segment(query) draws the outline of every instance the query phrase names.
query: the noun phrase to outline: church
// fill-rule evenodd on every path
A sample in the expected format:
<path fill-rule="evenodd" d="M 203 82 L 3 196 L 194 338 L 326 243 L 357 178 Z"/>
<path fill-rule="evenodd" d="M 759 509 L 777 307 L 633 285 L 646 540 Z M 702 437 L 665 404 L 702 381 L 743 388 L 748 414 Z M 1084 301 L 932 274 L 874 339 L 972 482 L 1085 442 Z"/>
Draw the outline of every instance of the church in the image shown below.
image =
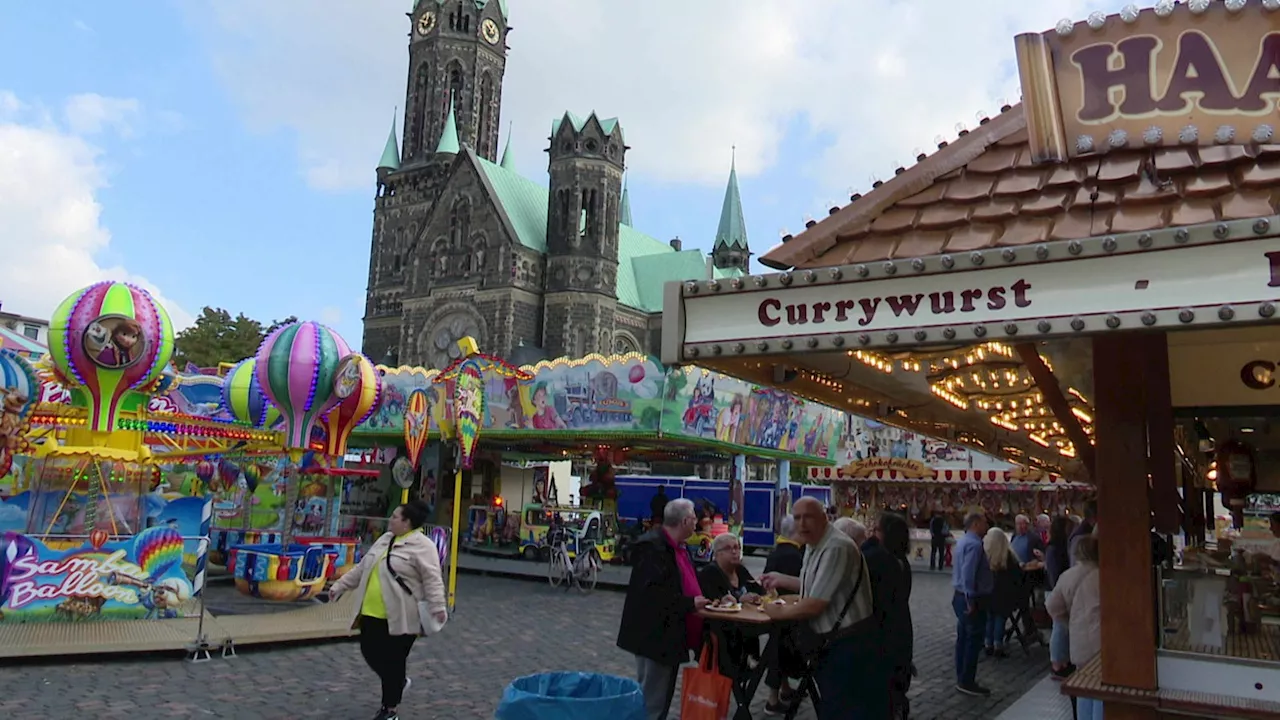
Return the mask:
<path fill-rule="evenodd" d="M 508 27 L 507 0 L 413 0 L 403 135 L 398 139 L 394 124 L 379 162 L 363 338 L 363 352 L 377 363 L 441 368 L 458 356 L 457 339 L 474 336 L 482 350 L 521 364 L 548 358 L 634 351 L 657 354 L 660 336 L 663 286 L 669 281 L 737 277 L 747 272 L 750 255 L 735 170 L 731 167 L 712 255 L 682 248 L 679 238 L 663 243 L 633 226 L 625 179 L 627 144 L 620 120 L 566 112 L 550 124 L 547 177 L 540 181 L 523 176 L 515 167 L 508 143 L 499 157 L 499 134 Z"/>

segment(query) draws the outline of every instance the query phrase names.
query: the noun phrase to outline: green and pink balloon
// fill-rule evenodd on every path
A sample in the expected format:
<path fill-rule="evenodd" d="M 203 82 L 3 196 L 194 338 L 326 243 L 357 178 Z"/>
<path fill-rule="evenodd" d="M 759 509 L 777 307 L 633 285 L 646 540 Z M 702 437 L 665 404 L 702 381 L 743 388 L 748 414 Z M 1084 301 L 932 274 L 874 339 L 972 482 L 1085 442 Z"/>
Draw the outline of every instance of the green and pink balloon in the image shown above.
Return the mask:
<path fill-rule="evenodd" d="M 87 427 L 96 432 L 111 432 L 117 429 L 117 414 L 124 399 L 131 392 L 147 393 L 155 390 L 174 352 L 174 327 L 167 313 L 145 289 L 126 283 L 107 281 L 92 285 L 72 294 L 61 303 L 51 319 L 49 348 L 59 379 L 69 388 L 78 390 L 88 409 Z"/>
<path fill-rule="evenodd" d="M 317 322 L 294 322 L 278 328 L 265 339 L 255 357 L 255 374 L 262 391 L 283 416 L 287 448 L 300 450 L 308 448 L 315 423 L 341 401 L 335 388 L 340 362 L 353 352 L 337 332 Z"/>

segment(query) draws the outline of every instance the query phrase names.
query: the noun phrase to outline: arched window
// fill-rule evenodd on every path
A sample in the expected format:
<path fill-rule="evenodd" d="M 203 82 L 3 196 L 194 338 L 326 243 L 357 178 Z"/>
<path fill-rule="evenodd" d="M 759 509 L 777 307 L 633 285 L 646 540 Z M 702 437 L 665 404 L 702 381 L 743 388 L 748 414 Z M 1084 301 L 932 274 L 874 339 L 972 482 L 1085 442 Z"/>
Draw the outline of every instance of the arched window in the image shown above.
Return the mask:
<path fill-rule="evenodd" d="M 470 204 L 464 197 L 454 203 L 450 216 L 450 247 L 454 250 L 462 249 L 464 241 L 469 235 Z"/>
<path fill-rule="evenodd" d="M 479 110 L 479 121 L 475 141 L 476 147 L 480 155 L 492 161 L 497 161 L 496 152 L 496 134 L 494 130 L 497 119 L 494 104 L 494 88 L 491 73 L 485 72 L 482 77 L 480 85 Z"/>
<path fill-rule="evenodd" d="M 447 119 L 451 101 L 454 105 L 458 116 L 466 115 L 458 105 L 463 101 L 464 78 L 462 65 L 456 61 L 450 64 L 448 72 L 448 91 L 442 99 L 442 107 L 441 114 L 442 122 L 441 126 L 443 135 L 443 124 Z"/>
<path fill-rule="evenodd" d="M 411 156 L 416 155 L 423 151 L 422 145 L 429 134 L 429 113 L 430 67 L 426 62 L 418 66 L 414 81 L 413 104 L 406 120 L 406 136 L 404 146 L 404 153 Z"/>

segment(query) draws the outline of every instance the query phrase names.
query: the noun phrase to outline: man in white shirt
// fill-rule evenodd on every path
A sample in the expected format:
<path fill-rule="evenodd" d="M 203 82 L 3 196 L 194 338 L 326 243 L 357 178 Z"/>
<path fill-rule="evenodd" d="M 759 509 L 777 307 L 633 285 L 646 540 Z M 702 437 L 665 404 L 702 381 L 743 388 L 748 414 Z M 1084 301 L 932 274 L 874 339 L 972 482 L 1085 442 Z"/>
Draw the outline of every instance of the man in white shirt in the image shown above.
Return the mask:
<path fill-rule="evenodd" d="M 785 605 L 766 605 L 763 611 L 775 620 L 806 621 L 813 632 L 828 639 L 825 651 L 818 660 L 814 675 L 820 697 L 818 704 L 818 720 L 840 720 L 887 717 L 889 677 L 877 633 L 868 631 L 858 623 L 872 615 L 873 597 L 869 575 L 860 551 L 850 538 L 831 525 L 821 503 L 812 498 L 802 498 L 792 506 L 797 538 L 807 546 L 800 578 L 789 578 L 770 573 L 761 578 L 766 587 L 799 590 L 801 600 Z"/>

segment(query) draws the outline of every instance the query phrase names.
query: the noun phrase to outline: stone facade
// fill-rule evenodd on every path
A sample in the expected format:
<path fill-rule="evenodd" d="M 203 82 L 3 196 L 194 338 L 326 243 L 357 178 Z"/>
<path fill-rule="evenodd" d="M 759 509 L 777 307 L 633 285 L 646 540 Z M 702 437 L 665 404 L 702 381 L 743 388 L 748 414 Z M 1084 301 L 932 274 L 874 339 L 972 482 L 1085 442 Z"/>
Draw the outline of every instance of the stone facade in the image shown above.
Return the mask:
<path fill-rule="evenodd" d="M 630 220 L 623 185 L 626 147 L 620 123 L 591 116 L 584 120 L 567 113 L 555 126 L 550 139 L 547 187 L 531 187 L 511 169 L 505 156 L 497 169 L 501 87 L 507 53 L 505 4 L 483 0 L 418 0 L 412 14 L 405 121 L 399 150 L 393 134 L 378 171 L 362 350 L 377 363 L 441 367 L 457 356 L 456 340 L 465 335 L 474 335 L 482 351 L 509 358 L 553 357 L 629 351 L 657 353 L 662 315 L 651 298 L 637 305 L 634 280 L 628 306 L 618 298 L 619 272 L 635 273 L 630 265 L 620 269 L 621 222 Z M 703 273 L 698 261 L 625 227 L 630 232 L 674 259 Z M 545 232 L 530 232 L 531 211 L 528 201 L 545 195 Z M 450 107 L 454 110 L 457 144 L 448 126 Z M 674 277 L 659 276 L 649 282 L 656 285 Z"/>

